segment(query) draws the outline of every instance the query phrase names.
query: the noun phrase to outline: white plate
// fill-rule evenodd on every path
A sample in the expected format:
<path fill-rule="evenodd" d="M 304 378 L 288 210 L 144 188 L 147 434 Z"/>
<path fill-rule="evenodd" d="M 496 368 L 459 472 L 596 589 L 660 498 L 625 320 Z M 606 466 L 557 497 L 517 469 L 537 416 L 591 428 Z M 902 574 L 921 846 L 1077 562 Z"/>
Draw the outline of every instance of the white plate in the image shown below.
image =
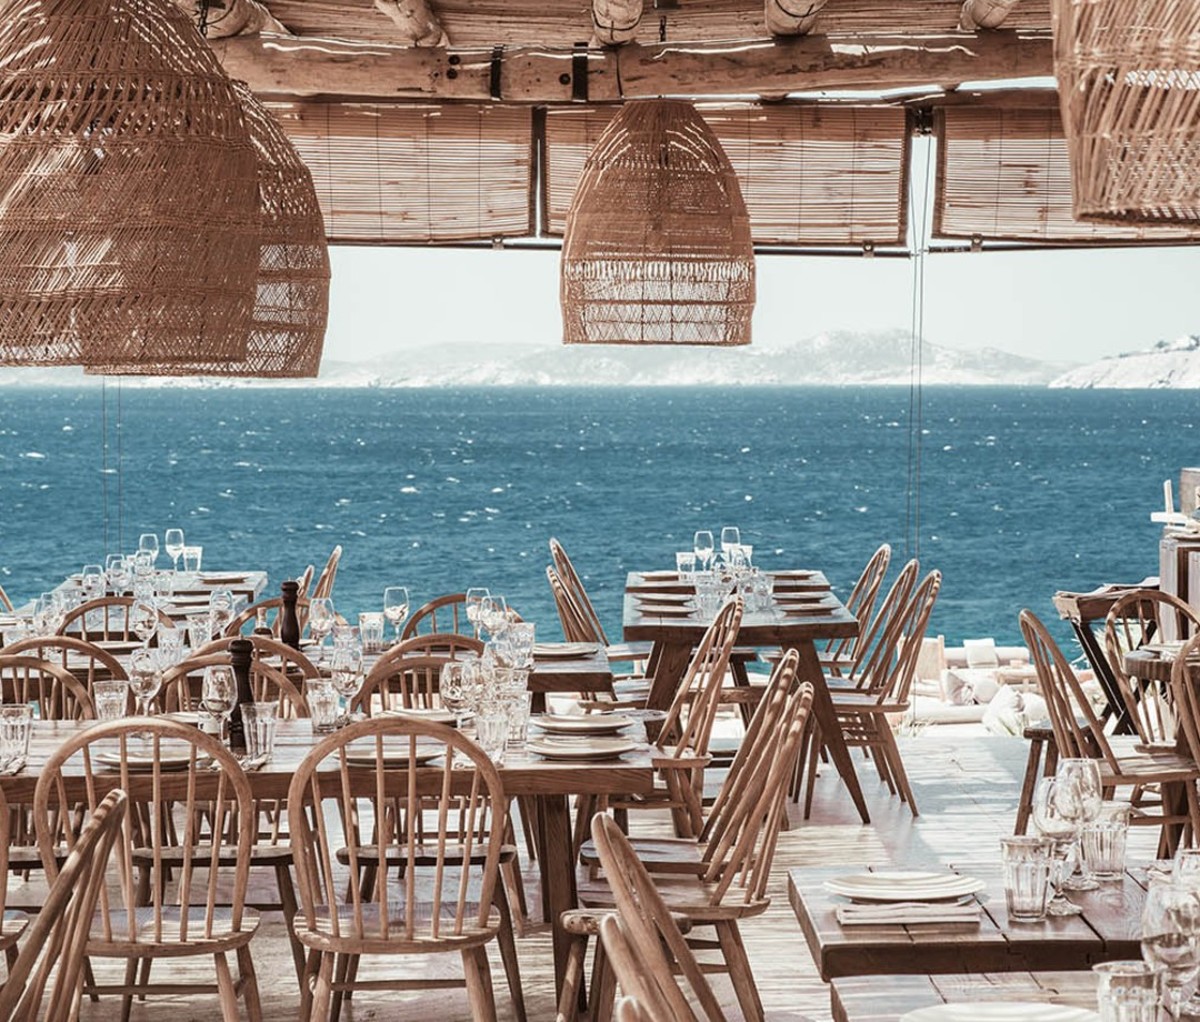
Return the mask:
<path fill-rule="evenodd" d="M 410 746 L 408 738 L 398 738 L 391 741 L 384 740 L 382 759 L 385 767 L 407 767 L 412 761 L 418 766 L 424 765 L 443 754 L 445 747 L 439 743 L 434 745 L 417 743 L 414 757 L 410 757 Z M 364 739 L 345 746 L 345 761 L 351 766 L 374 768 L 376 764 L 376 743 L 374 739 Z"/>
<path fill-rule="evenodd" d="M 785 615 L 790 616 L 816 616 L 827 615 L 835 609 L 835 605 L 831 603 L 822 603 L 820 604 L 805 604 L 785 606 L 780 608 Z"/>
<path fill-rule="evenodd" d="M 642 604 L 638 609 L 643 616 L 678 617 L 691 617 L 695 612 L 695 608 L 690 606 L 675 604 Z"/>
<path fill-rule="evenodd" d="M 634 593 L 635 598 L 642 602 L 673 603 L 681 603 L 688 602 L 694 599 L 694 594 L 691 592 L 681 593 L 669 592 L 657 592 L 653 593 Z"/>
<path fill-rule="evenodd" d="M 1096 1022 L 1099 1018 L 1098 1013 L 1090 1009 L 1039 1002 L 1017 1001 L 972 1001 L 958 1003 L 934 1005 L 910 1011 L 901 1016 L 901 1022 Z"/>
<path fill-rule="evenodd" d="M 426 709 L 420 708 L 408 709 L 389 710 L 377 715 L 382 716 L 407 718 L 453 726 L 457 725 L 457 715 L 447 710 L 435 708 Z"/>
<path fill-rule="evenodd" d="M 191 758 L 191 749 L 187 751 L 161 751 L 157 761 L 161 771 L 183 771 L 188 769 Z M 127 748 L 126 760 L 130 772 L 147 772 L 153 769 L 156 758 L 147 753 L 140 753 Z M 119 752 L 98 752 L 93 757 L 96 762 L 106 767 L 117 769 L 121 768 L 121 757 Z M 211 759 L 203 754 L 196 757 L 197 768 L 207 767 Z"/>
<path fill-rule="evenodd" d="M 533 718 L 529 721 L 548 733 L 563 734 L 610 734 L 638 722 L 632 718 L 617 714 L 562 715 L 556 714 L 544 714 Z"/>
<path fill-rule="evenodd" d="M 528 750 L 550 760 L 585 761 L 611 759 L 639 748 L 636 743 L 620 737 L 565 738 L 545 738 L 528 740 L 526 746 Z"/>
<path fill-rule="evenodd" d="M 962 897 L 983 890 L 987 885 L 978 879 L 945 871 L 883 870 L 872 873 L 853 874 L 826 881 L 824 888 L 832 893 L 856 899 L 886 902 L 891 901 L 932 901 Z"/>
<path fill-rule="evenodd" d="M 535 644 L 533 651 L 534 659 L 576 659 L 595 655 L 601 647 L 594 643 L 578 643 L 564 642 L 558 643 Z"/>
<path fill-rule="evenodd" d="M 647 580 L 666 581 L 672 581 L 680 579 L 678 571 L 661 570 L 663 571 L 647 571 L 639 572 L 640 577 Z"/>

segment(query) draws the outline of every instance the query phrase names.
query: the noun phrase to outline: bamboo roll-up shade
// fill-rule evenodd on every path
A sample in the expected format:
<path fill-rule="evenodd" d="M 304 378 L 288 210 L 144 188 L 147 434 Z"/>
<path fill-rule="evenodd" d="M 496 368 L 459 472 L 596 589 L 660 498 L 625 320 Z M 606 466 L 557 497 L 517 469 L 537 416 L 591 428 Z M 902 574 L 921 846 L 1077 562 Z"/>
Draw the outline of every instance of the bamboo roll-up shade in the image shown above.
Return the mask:
<path fill-rule="evenodd" d="M 938 152 L 933 229 L 934 239 L 1024 242 L 1033 243 L 1110 244 L 1149 241 L 1188 243 L 1200 239 L 1200 233 L 1177 227 L 1145 227 L 1081 222 L 1073 217 L 1070 163 L 1059 111 L 1056 106 L 1035 107 L 962 106 L 939 109 L 935 121 Z"/>
<path fill-rule="evenodd" d="M 890 107 L 823 107 L 795 104 L 771 106 L 739 104 L 696 107 L 716 135 L 735 172 L 748 210 L 753 240 L 759 244 L 846 246 L 902 244 L 905 238 L 908 144 L 905 111 Z M 584 162 L 616 109 L 598 108 L 547 110 L 543 166 L 543 204 L 546 233 L 560 235 Z"/>
<path fill-rule="evenodd" d="M 306 102 L 269 104 L 311 172 L 330 241 L 405 244 L 531 235 L 532 111 L 528 108 L 475 105 L 397 105 Z"/>
<path fill-rule="evenodd" d="M 318 375 L 327 324 L 330 266 L 323 222 L 310 174 L 278 123 L 243 82 L 234 82 L 257 158 L 259 206 L 261 232 L 255 306 L 249 329 L 246 357 L 238 362 L 142 363 L 117 364 L 86 370 L 111 375 L 187 376 L 194 375 L 269 378 L 310 378 Z"/>

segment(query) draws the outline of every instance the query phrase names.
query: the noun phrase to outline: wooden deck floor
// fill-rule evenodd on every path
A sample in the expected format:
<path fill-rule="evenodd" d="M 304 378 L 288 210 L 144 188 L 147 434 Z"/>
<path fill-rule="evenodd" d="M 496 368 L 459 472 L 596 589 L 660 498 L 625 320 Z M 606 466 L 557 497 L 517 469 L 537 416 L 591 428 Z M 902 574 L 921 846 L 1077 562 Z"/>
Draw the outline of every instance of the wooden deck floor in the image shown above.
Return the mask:
<path fill-rule="evenodd" d="M 785 894 L 786 867 L 807 864 L 924 863 L 997 856 L 997 837 L 1010 831 L 1027 745 L 1019 739 L 982 737 L 972 731 L 934 727 L 901 742 L 922 815 L 913 821 L 907 808 L 888 796 L 869 764 L 859 764 L 872 815 L 872 825 L 861 826 L 833 771 L 825 768 L 818 782 L 813 820 L 799 821 L 781 837 L 772 890 L 773 904 L 765 915 L 746 923 L 743 932 L 764 1002 L 772 1019 L 829 1019 L 829 989 L 817 976 Z M 453 1022 L 471 1019 L 464 993 L 454 989 L 410 994 L 358 994 L 342 1016 L 347 1022 L 390 1019 Z M 266 1020 L 273 1022 L 295 1019 L 298 1001 L 295 978 L 280 921 L 268 918 L 253 944 Z M 529 1019 L 552 1020 L 555 1011 L 548 933 L 536 933 L 518 941 Z M 215 997 L 193 995 L 134 1005 L 133 1019 L 209 1020 L 219 1017 Z M 448 955 L 444 963 L 390 961 L 381 963 L 392 973 L 401 964 L 417 976 L 435 969 L 453 974 L 458 960 Z M 501 1019 L 513 1018 L 497 954 L 493 954 L 493 973 Z M 84 1019 L 119 1019 L 119 1002 L 112 1000 L 84 1007 Z M 740 1017 L 732 990 L 722 976 L 713 980 L 731 1018 Z M 211 963 L 196 963 L 200 968 L 186 967 L 186 974 L 211 977 Z M 173 962 L 155 963 L 156 978 L 175 967 Z"/>

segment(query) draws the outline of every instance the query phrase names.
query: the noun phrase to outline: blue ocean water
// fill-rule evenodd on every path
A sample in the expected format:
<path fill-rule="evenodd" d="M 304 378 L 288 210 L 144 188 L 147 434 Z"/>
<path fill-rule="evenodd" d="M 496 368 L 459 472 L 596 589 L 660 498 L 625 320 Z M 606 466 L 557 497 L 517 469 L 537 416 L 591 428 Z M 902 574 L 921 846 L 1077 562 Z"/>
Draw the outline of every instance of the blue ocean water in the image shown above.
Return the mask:
<path fill-rule="evenodd" d="M 334 599 L 343 614 L 378 608 L 385 585 L 407 584 L 415 602 L 477 584 L 501 591 L 524 616 L 558 630 L 544 574 L 548 536 L 557 536 L 571 553 L 611 633 L 619 633 L 622 582 L 631 567 L 672 567 L 674 550 L 689 547 L 695 528 L 738 524 L 761 566 L 819 566 L 846 592 L 876 544 L 887 539 L 901 555 L 916 548 L 908 499 L 910 395 L 905 388 L 477 389 L 428 390 L 122 389 L 110 383 L 103 398 L 99 389 L 9 388 L 0 393 L 0 582 L 17 599 L 31 598 L 107 550 L 135 547 L 138 533 L 181 525 L 209 568 L 264 567 L 277 582 L 323 561 L 336 542 L 346 547 Z M 1161 482 L 1198 461 L 1195 395 L 1184 392 L 1082 392 L 1013 388 L 925 388 L 922 405 L 920 557 L 946 575 L 932 625 L 951 641 L 985 635 L 1016 642 L 1018 610 L 1025 605 L 1053 617 L 1049 598 L 1057 588 L 1084 588 L 1156 574 L 1158 529 L 1147 518 L 1161 503 Z"/>

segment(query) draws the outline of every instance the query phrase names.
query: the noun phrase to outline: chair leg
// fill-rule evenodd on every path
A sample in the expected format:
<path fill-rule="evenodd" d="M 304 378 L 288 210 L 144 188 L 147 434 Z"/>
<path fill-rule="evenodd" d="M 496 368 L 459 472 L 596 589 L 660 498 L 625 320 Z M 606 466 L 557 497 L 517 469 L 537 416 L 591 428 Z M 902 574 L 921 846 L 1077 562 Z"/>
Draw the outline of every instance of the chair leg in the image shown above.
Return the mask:
<path fill-rule="evenodd" d="M 723 920 L 714 924 L 726 965 L 746 1022 L 763 1022 L 764 1011 L 747 955 L 735 920 Z"/>
<path fill-rule="evenodd" d="M 214 955 L 216 967 L 217 982 L 219 998 L 223 1022 L 240 1022 L 237 998 L 237 991 L 232 976 L 227 957 L 224 953 Z"/>
<path fill-rule="evenodd" d="M 883 744 L 881 750 L 888 760 L 890 770 L 894 775 L 901 799 L 907 803 L 914 818 L 919 815 L 915 797 L 910 785 L 899 748 L 891 728 L 885 720 L 880 720 L 878 724 Z"/>
<path fill-rule="evenodd" d="M 135 986 L 137 981 L 138 969 L 140 959 L 131 958 L 126 960 L 125 969 L 125 977 L 124 981 L 127 988 Z M 121 1022 L 129 1022 L 133 996 L 132 992 L 126 992 L 122 996 Z"/>
<path fill-rule="evenodd" d="M 526 1022 L 527 1018 L 514 935 L 512 915 L 503 883 L 496 884 L 493 902 L 501 917 L 498 940 L 502 961 L 517 1022 Z"/>
<path fill-rule="evenodd" d="M 238 948 L 237 955 L 240 982 L 242 994 L 246 1004 L 247 1015 L 249 1022 L 263 1022 L 263 1017 L 259 990 L 249 945 L 247 944 Z"/>
<path fill-rule="evenodd" d="M 573 934 L 569 947 L 563 982 L 557 1009 L 556 1022 L 575 1022 L 578 1016 L 585 958 L 588 939 L 584 934 Z"/>
<path fill-rule="evenodd" d="M 320 952 L 314 950 L 308 952 L 305 965 L 305 970 L 301 985 L 301 1001 L 298 1022 L 311 1022 L 313 1014 L 313 989 L 316 982 L 322 956 Z"/>
<path fill-rule="evenodd" d="M 472 1019 L 476 1022 L 497 1022 L 497 1018 L 489 965 L 485 946 L 476 946 L 462 950 L 462 956 Z"/>
<path fill-rule="evenodd" d="M 616 976 L 607 960 L 602 942 L 597 938 L 594 950 L 591 991 L 589 999 L 590 1013 L 590 1022 L 610 1022 L 613 1012 L 616 989 Z"/>
<path fill-rule="evenodd" d="M 334 980 L 335 988 L 332 992 L 330 1018 L 332 1022 L 339 1022 L 343 1003 L 348 997 L 349 991 L 342 988 L 344 984 L 353 983 L 356 975 L 360 955 L 335 954 Z"/>
<path fill-rule="evenodd" d="M 814 721 L 811 728 L 811 736 L 808 760 L 808 774 L 804 800 L 803 818 L 806 820 L 810 818 L 813 799 L 819 764 L 823 750 L 823 745 L 820 727 Z"/>
<path fill-rule="evenodd" d="M 328 1022 L 331 997 L 331 986 L 335 955 L 322 952 L 319 956 L 319 965 L 316 975 L 316 979 L 311 1002 L 311 1018 L 317 1022 Z"/>
<path fill-rule="evenodd" d="M 1033 798 L 1039 779 L 1044 741 L 1041 737 L 1032 737 L 1030 741 L 1030 745 L 1020 793 L 1014 831 L 1014 835 L 1020 836 L 1026 833 L 1032 809 Z"/>
<path fill-rule="evenodd" d="M 276 866 L 275 872 L 281 907 L 288 930 L 288 935 L 298 982 L 303 983 L 305 971 L 305 956 L 304 949 L 295 932 L 295 919 L 298 909 L 294 887 L 289 866 L 282 863 Z"/>

